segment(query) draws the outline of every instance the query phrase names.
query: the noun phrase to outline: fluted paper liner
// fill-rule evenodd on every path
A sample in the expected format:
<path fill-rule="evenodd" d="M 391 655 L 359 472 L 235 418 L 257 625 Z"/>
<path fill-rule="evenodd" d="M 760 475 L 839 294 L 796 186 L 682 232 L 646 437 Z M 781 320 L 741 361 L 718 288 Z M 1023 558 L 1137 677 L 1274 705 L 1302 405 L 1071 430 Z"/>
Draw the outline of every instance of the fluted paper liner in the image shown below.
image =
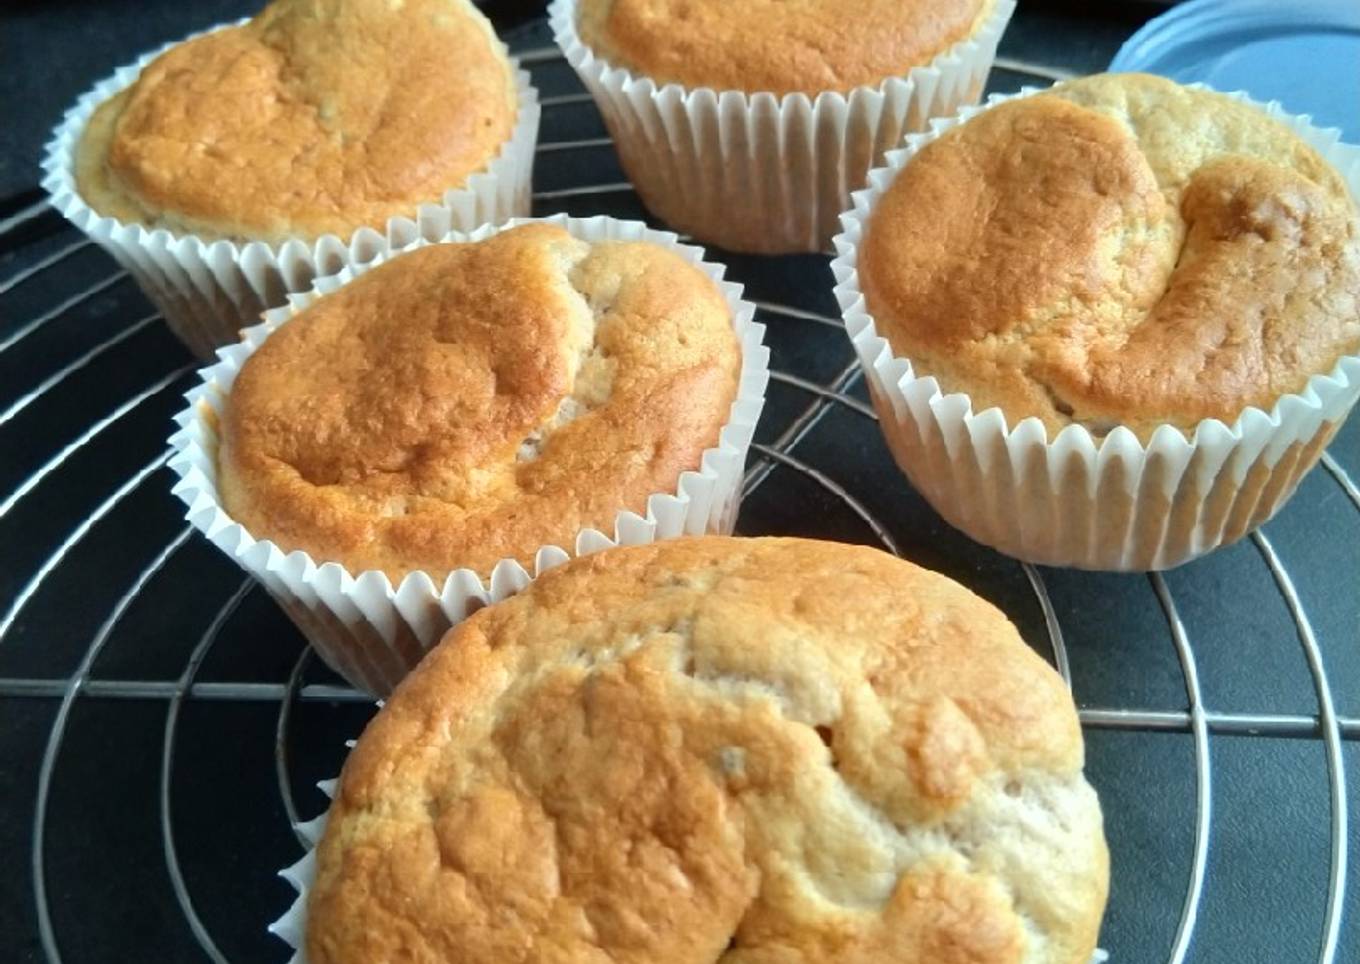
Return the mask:
<path fill-rule="evenodd" d="M 472 569 L 456 569 L 438 586 L 426 572 L 411 572 L 395 588 L 382 571 L 352 573 L 336 561 L 314 559 L 304 551 L 285 552 L 270 540 L 256 538 L 222 509 L 217 486 L 218 417 L 242 364 L 274 330 L 311 303 L 392 256 L 431 243 L 421 238 L 399 251 L 380 254 L 318 281 L 313 291 L 289 296 L 289 305 L 267 312 L 264 323 L 243 331 L 241 343 L 218 351 L 220 362 L 201 371 L 202 383 L 187 394 L 188 407 L 175 418 L 181 428 L 169 439 L 173 450 L 169 465 L 180 478 L 173 490 L 189 507 L 185 518 L 264 585 L 312 644 L 318 655 L 352 684 L 373 694 L 386 694 L 452 626 L 483 605 L 506 598 L 525 587 L 536 576 L 569 559 L 618 544 L 641 544 L 684 535 L 731 532 L 735 520 L 744 465 L 768 381 L 768 350 L 763 344 L 764 326 L 753 321 L 754 307 L 741 298 L 741 286 L 723 280 L 724 267 L 704 261 L 702 249 L 678 243 L 674 234 L 649 229 L 641 223 L 603 217 L 576 219 L 561 215 L 540 220 L 559 225 L 585 241 L 642 240 L 666 246 L 700 269 L 717 284 L 729 307 L 743 355 L 739 389 L 716 445 L 704 452 L 695 470 L 682 473 L 674 491 L 649 496 L 645 516 L 620 510 L 611 535 L 584 528 L 569 548 L 545 545 L 536 553 L 532 573 L 512 558 L 501 559 L 485 581 Z M 532 219 L 515 219 L 503 226 L 486 226 L 468 235 L 450 233 L 440 241 L 478 241 L 512 225 L 531 223 Z"/>
<path fill-rule="evenodd" d="M 1098 439 L 1081 425 L 1068 425 L 1050 441 L 1040 420 L 1030 417 L 1011 427 L 997 407 L 975 413 L 966 393 L 944 393 L 933 377 L 916 375 L 909 359 L 895 356 L 867 309 L 857 276 L 857 251 L 875 203 L 915 153 L 942 133 L 1000 102 L 1037 92 L 1029 87 L 1017 95 L 992 96 L 985 106 L 964 109 L 957 117 L 932 121 L 930 132 L 909 136 L 905 147 L 887 154 L 886 165 L 871 172 L 867 189 L 855 193 L 835 242 L 835 294 L 865 374 L 885 438 L 899 466 L 941 516 L 973 538 L 1017 558 L 1035 563 L 1103 570 L 1141 571 L 1171 568 L 1242 537 L 1277 513 L 1321 454 L 1360 393 L 1360 356 L 1343 356 L 1330 373 L 1313 375 L 1301 393 L 1283 395 L 1269 412 L 1249 406 L 1231 426 L 1213 418 L 1199 423 L 1189 437 L 1170 424 L 1158 427 L 1145 446 L 1123 426 Z M 1360 196 L 1360 148 L 1339 143 L 1339 130 L 1312 127 L 1311 117 L 1286 115 L 1278 103 L 1260 104 L 1240 93 L 1230 95 L 1257 106 L 1295 131 L 1341 172 L 1354 196 Z"/>
<path fill-rule="evenodd" d="M 199 357 L 210 358 L 217 347 L 238 341 L 241 327 L 257 323 L 262 312 L 285 303 L 289 294 L 306 291 L 316 279 L 373 256 L 378 251 L 399 248 L 419 238 L 436 240 L 450 231 L 467 231 L 529 213 L 530 186 L 540 111 L 537 92 L 513 57 L 518 109 L 511 136 L 484 169 L 467 177 L 463 186 L 446 191 L 438 203 L 420 204 L 409 217 L 392 217 L 382 232 L 363 226 L 347 240 L 330 233 L 309 241 L 296 239 L 279 242 L 215 240 L 127 223 L 95 212 L 79 194 L 75 177 L 76 151 L 89 118 L 101 103 L 133 83 L 146 65 L 179 42 L 164 45 L 117 71 L 78 99 L 55 130 L 44 151 L 42 184 L 55 208 L 106 251 L 130 273 L 176 335 Z M 186 40 L 247 21 L 242 20 L 188 36 Z"/>
<path fill-rule="evenodd" d="M 866 173 L 909 131 L 923 130 L 931 117 L 954 113 L 962 103 L 977 103 L 994 60 L 997 44 L 1015 8 L 1015 0 L 998 0 L 974 33 L 923 65 L 874 85 L 816 95 L 753 93 L 659 83 L 598 58 L 576 33 L 577 0 L 553 0 L 548 15 L 558 45 L 595 100 L 610 131 L 624 167 L 646 206 L 669 226 L 705 242 L 740 251 L 767 253 L 826 251 L 851 192 L 863 185 Z"/>

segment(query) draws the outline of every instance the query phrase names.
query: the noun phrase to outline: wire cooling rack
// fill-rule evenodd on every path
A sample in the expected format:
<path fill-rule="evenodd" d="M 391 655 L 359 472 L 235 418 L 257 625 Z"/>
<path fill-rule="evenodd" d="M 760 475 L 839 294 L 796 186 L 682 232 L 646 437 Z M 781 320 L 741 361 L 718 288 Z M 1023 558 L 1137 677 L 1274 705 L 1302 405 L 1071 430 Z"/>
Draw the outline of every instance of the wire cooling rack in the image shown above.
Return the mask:
<path fill-rule="evenodd" d="M 264 931 L 292 897 L 275 873 L 301 853 L 293 827 L 325 806 L 314 782 L 334 775 L 373 707 L 321 667 L 265 593 L 186 526 L 169 486 L 164 440 L 195 365 L 159 322 L 128 277 L 37 198 L 0 222 L 0 929 L 0 957 L 22 961 L 285 960 L 286 948 Z M 950 575 L 1000 605 L 1073 687 L 1086 735 L 1089 775 L 1103 799 L 1114 867 L 1102 944 L 1118 962 L 1360 962 L 1360 899 L 1346 860 L 1358 837 L 1348 818 L 1347 768 L 1360 768 L 1360 419 L 1351 422 L 1281 516 L 1247 541 L 1163 576 L 1105 575 L 1024 566 L 970 542 L 942 523 L 893 468 L 833 304 L 827 257 L 755 258 L 716 254 L 759 306 L 773 353 L 773 383 L 747 475 L 740 532 L 798 534 L 872 543 Z M 538 23 L 513 42 L 545 97 L 534 210 L 647 217 L 623 176 L 598 115 Z M 1002 58 L 991 86 L 1002 91 L 1062 78 L 1065 70 Z"/>

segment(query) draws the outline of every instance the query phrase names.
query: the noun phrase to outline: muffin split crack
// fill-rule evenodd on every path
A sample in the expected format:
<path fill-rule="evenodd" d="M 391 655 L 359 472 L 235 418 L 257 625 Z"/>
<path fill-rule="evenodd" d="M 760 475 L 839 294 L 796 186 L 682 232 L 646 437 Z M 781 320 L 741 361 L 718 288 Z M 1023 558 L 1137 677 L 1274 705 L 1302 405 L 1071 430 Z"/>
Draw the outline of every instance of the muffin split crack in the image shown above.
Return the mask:
<path fill-rule="evenodd" d="M 218 475 L 223 505 L 235 520 L 288 551 L 302 548 L 318 560 L 339 560 L 352 572 L 377 568 L 395 581 L 418 569 L 437 579 L 464 566 L 485 576 L 502 557 L 530 564 L 541 545 L 570 546 L 585 526 L 611 531 L 619 511 L 645 512 L 649 495 L 675 491 L 681 473 L 699 468 L 704 450 L 716 446 L 737 394 L 742 354 L 729 308 L 713 281 L 674 253 L 646 242 L 582 242 L 558 227 L 538 224 L 511 229 L 476 244 L 435 244 L 398 256 L 321 299 L 275 331 L 241 367 L 223 416 Z"/>
<path fill-rule="evenodd" d="M 1360 353 L 1360 224 L 1341 176 L 1296 134 L 1249 104 L 1148 76 L 1103 74 L 985 110 L 924 147 L 902 170 L 873 213 L 861 259 L 861 280 L 869 308 L 895 353 L 911 358 L 919 374 L 936 376 L 944 390 L 972 395 L 974 411 L 999 406 L 1011 423 L 1037 416 L 1052 434 L 1075 422 L 1099 434 L 1121 424 L 1146 440 L 1160 423 L 1190 431 L 1204 418 L 1232 423 L 1249 405 L 1268 410 L 1282 394 L 1302 391 L 1310 375 L 1329 371 L 1342 355 Z"/>
<path fill-rule="evenodd" d="M 1084 963 L 1090 956 L 1105 898 L 1107 863 L 1098 803 L 1083 778 L 1080 727 L 1065 687 L 997 611 L 950 581 L 873 550 L 798 540 L 677 540 L 588 556 L 542 577 L 524 593 L 462 622 L 400 688 L 364 734 L 345 769 L 322 843 L 309 905 L 308 956 L 314 962 L 385 959 L 489 961 L 712 962 L 947 960 Z"/>

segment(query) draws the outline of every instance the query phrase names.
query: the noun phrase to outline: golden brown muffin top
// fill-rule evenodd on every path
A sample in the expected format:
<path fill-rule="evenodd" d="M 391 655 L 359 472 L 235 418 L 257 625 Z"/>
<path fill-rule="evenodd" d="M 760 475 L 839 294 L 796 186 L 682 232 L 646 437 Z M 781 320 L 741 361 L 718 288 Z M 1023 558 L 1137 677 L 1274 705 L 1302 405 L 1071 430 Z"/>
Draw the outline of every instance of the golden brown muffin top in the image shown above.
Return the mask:
<path fill-rule="evenodd" d="M 922 374 L 936 376 L 945 392 L 968 392 L 975 412 L 998 405 L 1011 425 L 1030 415 L 1042 419 L 1051 435 L 1075 421 L 1099 433 L 1124 424 L 1145 440 L 1160 423 L 1189 431 L 1204 418 L 1233 423 L 1248 405 L 1269 410 L 1281 395 L 1302 390 L 1311 375 L 1330 371 L 1341 355 L 1360 352 L 1360 233 L 1354 204 L 1339 174 L 1293 132 L 1250 104 L 1146 75 L 1091 76 L 988 109 L 924 147 L 902 170 L 874 208 L 859 259 L 860 282 L 878 330 Z"/>
<path fill-rule="evenodd" d="M 578 30 L 582 41 L 607 62 L 653 79 L 657 83 L 776 94 L 845 91 L 907 73 L 971 34 L 992 6 L 992 0 L 863 0 L 850 8 L 837 0 L 580 0 Z"/>
<path fill-rule="evenodd" d="M 570 548 L 583 526 L 612 533 L 617 512 L 645 512 L 648 495 L 675 491 L 681 472 L 699 469 L 703 450 L 716 445 L 737 392 L 742 355 L 726 301 L 710 279 L 670 251 L 650 243 L 581 242 L 554 225 L 536 224 L 508 230 L 479 243 L 433 245 L 399 256 L 323 297 L 274 332 L 243 365 L 224 407 L 218 482 L 224 509 L 256 537 L 358 570 L 384 570 L 394 582 L 419 569 L 437 579 L 463 566 L 485 575 L 504 556 L 528 566 L 545 543 Z"/>
<path fill-rule="evenodd" d="M 99 213 L 126 221 L 211 238 L 275 241 L 332 233 L 347 239 L 359 226 L 382 228 L 391 216 L 414 216 L 420 203 L 434 202 L 491 162 L 511 134 L 517 110 L 513 71 L 487 19 L 466 0 L 275 0 L 250 22 L 180 43 L 150 63 L 131 86 L 100 105 L 87 126 L 76 157 L 79 194 Z"/>
<path fill-rule="evenodd" d="M 1108 866 L 1098 801 L 1082 776 L 1082 739 L 1072 701 L 1062 682 L 995 608 L 948 579 L 871 549 L 807 540 L 706 537 L 603 552 L 571 562 L 456 627 L 389 699 L 348 759 L 321 843 L 305 941 L 312 964 L 379 961 L 544 962 L 618 964 L 869 964 L 873 962 L 1087 964 L 1106 898 Z"/>

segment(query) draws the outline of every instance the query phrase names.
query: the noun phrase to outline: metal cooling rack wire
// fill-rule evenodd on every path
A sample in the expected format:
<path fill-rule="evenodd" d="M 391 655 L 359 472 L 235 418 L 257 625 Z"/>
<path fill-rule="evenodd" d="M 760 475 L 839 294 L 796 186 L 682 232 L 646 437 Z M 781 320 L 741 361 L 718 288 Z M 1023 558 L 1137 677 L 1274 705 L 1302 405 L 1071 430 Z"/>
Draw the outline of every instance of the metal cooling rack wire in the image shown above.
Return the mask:
<path fill-rule="evenodd" d="M 254 585 L 254 580 L 247 576 L 221 607 L 191 652 L 187 665 L 176 684 L 175 691 L 168 706 L 164 731 L 160 778 L 160 815 L 163 852 L 175 897 L 195 939 L 207 956 L 217 964 L 228 964 L 227 960 L 217 947 L 195 909 L 180 867 L 173 834 L 171 788 L 172 767 L 180 710 L 201 664 L 218 637 L 222 628 Z"/>
<path fill-rule="evenodd" d="M 0 221 L 0 235 L 3 235 L 35 219 L 48 211 L 49 206 L 46 196 L 29 204 L 20 210 Z"/>
<path fill-rule="evenodd" d="M 751 449 L 766 458 L 790 468 L 811 479 L 823 488 L 843 501 L 871 530 L 886 550 L 901 558 L 901 553 L 886 527 L 873 516 L 865 506 L 845 489 L 821 471 L 775 447 L 752 443 Z"/>
<path fill-rule="evenodd" d="M 1328 452 L 1324 452 L 1321 459 L 1321 463 L 1326 471 L 1330 474 L 1346 494 L 1357 510 L 1360 510 L 1360 488 L 1356 485 Z"/>
<path fill-rule="evenodd" d="M 605 184 L 580 186 L 533 192 L 532 196 L 533 200 L 557 200 L 575 197 L 584 196 L 617 193 L 632 193 L 632 185 L 628 182 L 610 182 Z"/>
<path fill-rule="evenodd" d="M 994 60 L 995 66 L 1005 69 L 1028 74 L 1055 82 L 1072 78 L 1077 75 L 1069 70 L 1015 58 L 997 56 Z M 515 56 L 523 67 L 554 62 L 564 59 L 560 50 L 556 45 L 532 48 L 515 52 Z"/>
<path fill-rule="evenodd" d="M 612 142 L 608 137 L 599 137 L 546 143 L 538 146 L 538 153 L 544 153 L 611 146 Z"/>
<path fill-rule="evenodd" d="M 1258 735 L 1303 738 L 1321 736 L 1327 755 L 1331 805 L 1329 885 L 1319 960 L 1325 964 L 1335 960 L 1346 881 L 1348 814 L 1341 739 L 1360 738 L 1360 720 L 1337 716 L 1317 639 L 1292 581 L 1264 532 L 1252 537 L 1292 616 L 1317 693 L 1319 715 L 1215 713 L 1205 707 L 1191 644 L 1165 580 L 1156 573 L 1149 577 L 1165 616 L 1185 682 L 1189 708 L 1185 712 L 1092 707 L 1080 710 L 1083 726 L 1094 729 L 1189 732 L 1194 738 L 1196 766 L 1196 829 L 1187 895 L 1169 956 L 1173 964 L 1184 960 L 1192 939 L 1203 888 L 1211 830 L 1212 800 L 1209 734 Z M 140 572 L 97 631 L 75 672 L 67 679 L 0 679 L 0 696 L 44 696 L 61 699 L 42 758 L 33 839 L 32 868 L 42 942 L 50 960 L 60 961 L 47 900 L 43 855 L 46 808 L 54 769 L 73 703 L 79 696 L 168 700 L 161 774 L 162 834 L 165 856 L 180 906 L 200 946 L 213 961 L 224 960 L 198 916 L 179 869 L 172 832 L 170 778 L 180 709 L 185 699 L 279 701 L 275 751 L 278 786 L 285 813 L 295 828 L 300 820 L 291 791 L 287 745 L 294 700 L 367 701 L 366 695 L 345 687 L 300 683 L 312 653 L 305 648 L 284 684 L 196 682 L 201 663 L 253 584 L 246 579 L 223 604 L 189 656 L 184 673 L 174 682 L 90 679 L 93 663 L 130 603 L 191 535 L 187 526 Z M 744 483 L 745 494 L 756 491 L 777 464 L 804 475 L 846 504 L 889 551 L 898 551 L 889 531 L 864 505 L 829 475 L 792 453 L 833 404 L 873 419 L 873 409 L 847 394 L 860 375 L 853 361 L 825 386 L 786 372 L 772 371 L 775 380 L 811 395 L 813 400 L 771 445 L 753 445 L 754 462 Z M 80 539 L 167 461 L 163 454 L 140 468 L 81 521 L 24 585 L 0 620 L 0 645 L 27 602 Z M 93 424 L 0 503 L 0 518 L 93 437 L 141 403 L 188 373 L 187 364 L 162 377 Z M 148 315 L 66 364 L 0 414 L 0 427 L 65 378 L 156 320 Z M 1061 626 L 1038 568 L 1021 566 L 1043 613 L 1052 661 L 1071 686 L 1071 677 Z M 36 329 L 127 278 L 119 270 L 17 328 L 0 343 L 0 351 L 11 349 Z M 3 295 L 91 244 L 78 239 L 0 282 Z M 794 306 L 760 301 L 759 310 L 795 321 L 838 327 L 841 321 Z M 632 191 L 629 184 L 613 182 L 536 193 L 540 200 Z M 1355 508 L 1360 511 L 1360 489 L 1330 454 L 1321 463 Z M 0 222 L 0 236 L 45 213 L 47 203 L 39 201 Z M 588 138 L 540 144 L 542 152 L 606 147 L 609 138 Z M 1068 76 L 1061 70 L 999 58 L 998 66 L 1052 79 Z M 544 108 L 589 102 L 588 93 L 543 97 Z M 520 54 L 524 63 L 544 63 L 559 57 L 554 47 Z"/>
<path fill-rule="evenodd" d="M 1321 961 L 1325 964 L 1333 960 L 1339 940 L 1343 899 L 1346 885 L 1348 810 L 1344 764 L 1341 752 L 1341 734 L 1321 651 L 1310 622 L 1292 580 L 1263 530 L 1256 530 L 1251 537 L 1270 571 L 1289 608 L 1313 678 L 1319 706 L 1319 717 L 1327 759 L 1331 799 L 1331 845 L 1329 882 Z"/>
<path fill-rule="evenodd" d="M 1212 805 L 1212 789 L 1208 732 L 1197 668 L 1190 642 L 1167 584 L 1161 573 L 1150 573 L 1149 578 L 1167 621 L 1186 685 L 1196 768 L 1196 817 L 1193 856 L 1187 893 L 1171 951 L 1171 964 L 1181 964 L 1188 953 L 1203 891 L 1209 846 Z"/>
<path fill-rule="evenodd" d="M 311 647 L 307 645 L 300 653 L 288 677 L 280 703 L 276 726 L 275 749 L 275 773 L 282 803 L 300 847 L 305 851 L 310 845 L 299 829 L 303 821 L 299 814 L 292 794 L 287 740 L 295 694 L 303 674 L 313 654 Z"/>
<path fill-rule="evenodd" d="M 98 357 L 161 318 L 159 314 L 154 313 L 137 320 L 59 369 L 45 379 L 36 387 L 19 398 L 0 414 L 0 426 L 2 426 L 29 405 L 36 401 L 72 374 L 81 369 Z"/>
<path fill-rule="evenodd" d="M 131 276 L 127 271 L 121 270 L 78 292 L 45 313 L 25 324 L 0 341 L 0 352 L 7 351 L 38 329 L 59 317 L 69 310 L 83 303 Z"/>
<path fill-rule="evenodd" d="M 1039 603 L 1052 647 L 1055 667 L 1065 681 L 1069 690 L 1073 689 L 1070 664 L 1063 638 L 1061 626 L 1044 581 L 1036 566 L 1025 561 L 1021 566 Z"/>
<path fill-rule="evenodd" d="M 555 107 L 588 102 L 592 101 L 592 96 L 588 93 L 578 93 L 540 98 L 540 107 Z"/>
<path fill-rule="evenodd" d="M 6 294 L 26 281 L 53 266 L 63 261 L 69 256 L 94 245 L 93 241 L 87 238 L 70 244 L 43 258 L 12 276 L 0 285 L 0 295 Z"/>
<path fill-rule="evenodd" d="M 1317 725 L 1307 717 L 1275 715 L 1241 715 L 1229 716 L 1206 714 L 1206 718 L 1217 731 L 1233 731 L 1235 722 L 1242 722 L 1244 731 L 1259 731 L 1282 735 L 1306 735 L 1305 730 L 1317 733 Z M 0 415 L 0 425 L 61 379 L 155 319 L 153 315 L 139 320 L 59 371 L 38 389 L 21 399 Z M 777 380 L 815 392 L 824 401 L 836 400 L 863 414 L 870 414 L 863 404 L 852 398 L 835 396 L 854 382 L 858 372 L 851 365 L 829 387 L 815 386 L 795 376 L 777 372 L 772 373 Z M 0 286 L 0 292 L 8 290 L 84 246 L 86 242 L 76 242 L 19 273 Z M 823 325 L 838 326 L 839 321 L 800 308 L 764 302 L 757 305 L 767 312 L 816 322 Z M 75 298 L 40 316 L 35 322 L 44 322 L 77 303 L 104 290 L 124 277 L 120 271 L 78 294 Z M 1151 728 L 1184 728 L 1190 723 L 1188 714 L 1156 713 L 1140 715 L 1145 725 Z M 540 199 L 630 189 L 622 182 L 565 189 L 560 192 L 539 192 Z M 1360 491 L 1329 455 L 1324 455 L 1323 465 L 1345 490 L 1349 498 L 1360 507 Z M 606 137 L 542 143 L 540 151 L 564 150 L 603 146 L 609 142 Z M 1102 711 L 1090 710 L 1091 722 L 1097 725 L 1119 726 L 1126 712 L 1113 710 L 1113 715 L 1102 715 Z M 39 204 L 0 224 L 1 233 L 43 212 Z M 826 406 L 813 407 L 800 418 L 804 431 L 796 434 L 798 438 L 812 427 Z M 1001 65 L 1044 76 L 1059 76 L 1058 72 L 1041 70 L 1035 65 L 1022 65 L 1018 63 Z M 574 103 L 589 100 L 588 95 L 580 94 L 547 99 L 554 104 Z M 3 506 L 8 508 L 33 485 L 31 481 L 6 500 Z M 96 426 L 102 428 L 128 409 L 121 407 Z M 39 471 L 44 475 L 60 464 L 60 457 Z M 769 471 L 765 468 L 761 475 L 750 477 L 750 490 Z M 1340 724 L 1349 736 L 1353 721 L 1344 719 Z M 1045 618 L 1052 629 L 1051 604 Z M 163 380 L 150 387 L 152 392 L 164 386 Z M 35 323 L 31 322 L 20 331 L 32 330 Z M 1139 720 L 1125 720 L 1137 727 Z M 551 59 L 546 53 L 539 60 Z M 1035 577 L 1026 572 L 1033 584 Z M 80 444 L 72 444 L 71 450 L 78 448 Z M 1055 658 L 1061 652 L 1055 648 Z M 1059 657 L 1054 662 L 1066 662 Z M 795 441 L 792 436 L 785 443 Z M 86 432 L 91 438 L 95 432 Z M 0 629 L 8 624 L 0 623 Z"/>
<path fill-rule="evenodd" d="M 21 499 L 41 483 L 47 476 L 60 467 L 69 457 L 91 441 L 96 436 L 147 400 L 160 393 L 186 375 L 194 368 L 194 364 L 186 364 L 163 376 L 98 420 L 79 436 L 65 446 L 31 475 L 0 503 L 0 519 L 7 515 Z"/>
<path fill-rule="evenodd" d="M 20 591 L 0 622 L 0 645 L 4 642 L 5 637 L 27 601 L 37 592 L 45 578 L 59 565 L 66 555 L 96 524 L 113 510 L 121 501 L 168 461 L 168 453 L 163 453 L 147 463 L 100 504 L 91 514 L 81 521 L 46 560 Z M 56 680 L 52 681 L 61 687 L 62 681 Z M 0 695 L 7 695 L 1 687 Z"/>
<path fill-rule="evenodd" d="M 848 365 L 829 386 L 818 386 L 790 374 L 773 372 L 774 379 L 819 395 L 818 401 L 795 421 L 795 431 L 786 433 L 775 445 L 775 449 L 794 444 L 813 427 L 833 400 L 867 416 L 872 412 L 861 402 L 841 394 L 858 379 L 858 366 Z M 157 381 L 99 421 L 0 504 L 0 518 L 27 492 L 76 450 L 140 402 L 168 386 L 176 378 L 187 373 L 190 364 Z M 1273 735 L 1300 736 L 1318 733 L 1318 723 L 1307 717 L 1269 714 L 1257 715 L 1228 715 L 1205 713 L 1211 728 L 1219 732 L 1259 732 Z M 1191 722 L 1189 714 L 1167 713 L 1132 713 L 1128 711 L 1088 709 L 1087 723 L 1114 728 L 1186 729 Z M 129 326 L 62 369 L 0 415 L 0 425 L 79 367 L 155 320 L 155 316 L 147 316 Z M 839 321 L 797 307 L 761 302 L 757 306 L 766 312 L 838 327 Z M 1330 455 L 1323 455 L 1323 465 L 1360 509 L 1360 491 Z M 768 453 L 756 450 L 762 458 L 747 480 L 747 491 L 753 491 L 773 465 Z M 541 148 L 547 150 L 595 146 L 595 141 L 546 142 Z M 97 293 L 122 277 L 114 274 L 86 291 Z M 1065 669 L 1065 654 L 1055 645 L 1052 651 L 1060 670 Z M 1043 593 L 1042 583 L 1031 569 L 1025 572 L 1038 593 Z M 1348 736 L 1355 732 L 1355 720 L 1342 720 L 1339 725 Z M 1055 625 L 1049 604 L 1044 615 L 1052 631 Z M 12 611 L 0 624 L 0 631 L 7 629 L 14 616 Z M 568 189 L 583 194 L 587 189 Z M 22 603 L 29 593 L 16 602 Z"/>
<path fill-rule="evenodd" d="M 124 593 L 97 632 L 74 673 L 67 683 L 58 711 L 54 719 L 40 768 L 32 836 L 33 841 L 31 871 L 41 940 L 49 961 L 60 961 L 46 889 L 45 854 L 45 835 L 47 808 L 55 764 L 65 733 L 71 709 L 97 657 L 123 614 L 142 589 L 178 549 L 186 543 L 193 530 L 191 526 L 185 526 L 179 533 L 141 572 L 128 590 Z"/>
<path fill-rule="evenodd" d="M 759 456 L 748 470 L 743 481 L 742 498 L 748 497 L 767 478 L 779 457 L 773 453 L 786 451 L 793 448 L 814 429 L 828 410 L 835 396 L 843 393 L 861 378 L 861 371 L 858 361 L 852 359 L 822 392 L 816 392 L 817 397 L 785 430 L 776 440 L 771 451 L 753 444 L 752 449 Z M 772 372 L 772 376 L 779 380 L 777 375 Z"/>

